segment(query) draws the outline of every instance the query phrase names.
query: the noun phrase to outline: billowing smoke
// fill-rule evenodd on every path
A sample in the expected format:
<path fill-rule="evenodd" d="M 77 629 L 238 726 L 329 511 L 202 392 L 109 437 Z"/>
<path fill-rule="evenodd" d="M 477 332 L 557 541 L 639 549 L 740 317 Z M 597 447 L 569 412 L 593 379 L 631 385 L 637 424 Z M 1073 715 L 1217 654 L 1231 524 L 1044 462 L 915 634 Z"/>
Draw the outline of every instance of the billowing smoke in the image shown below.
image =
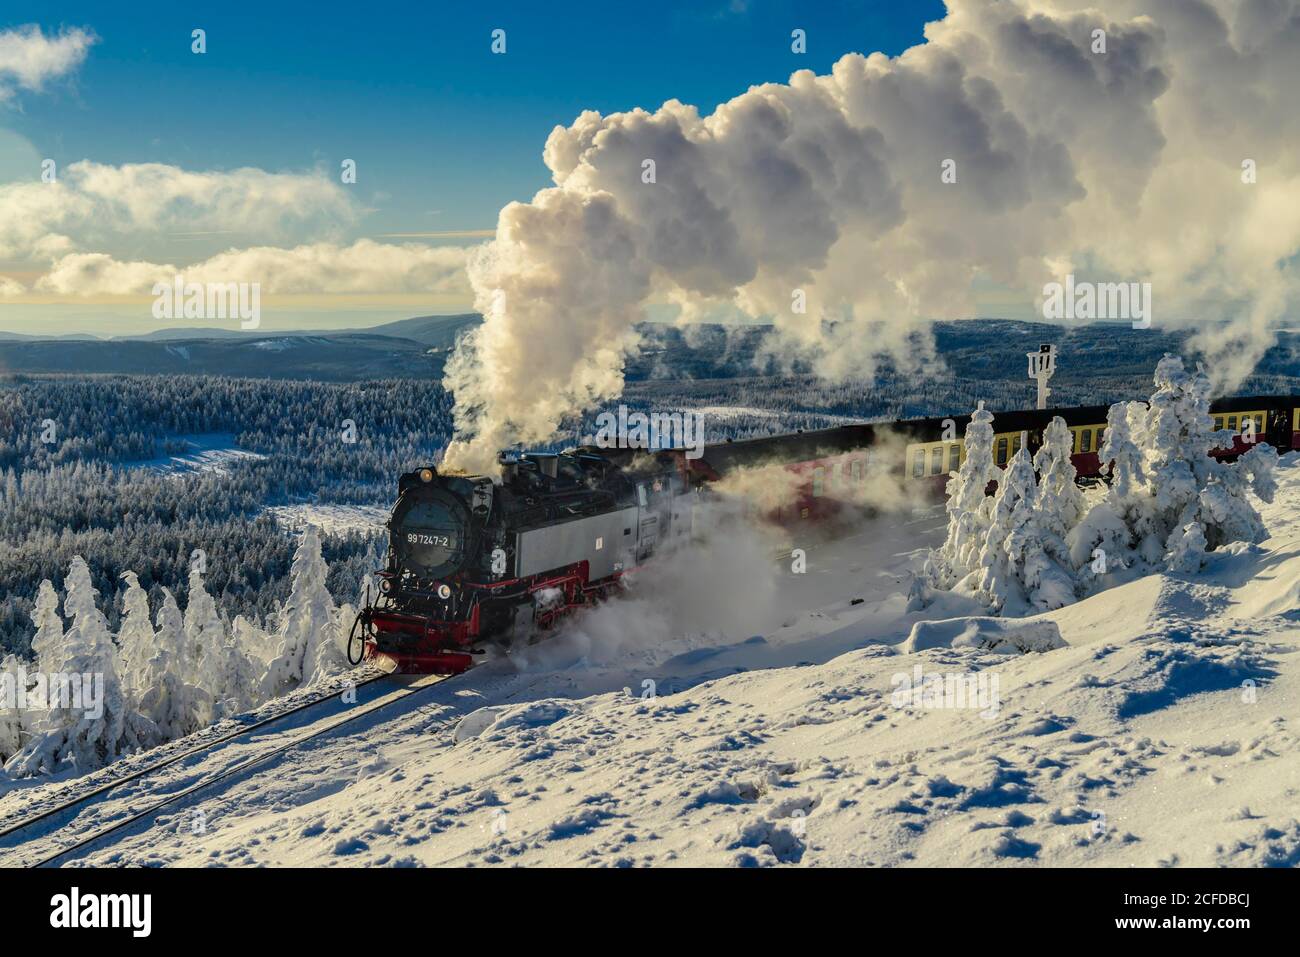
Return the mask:
<path fill-rule="evenodd" d="M 842 457 L 848 454 L 839 449 L 823 449 L 808 453 L 808 458 L 835 459 L 823 476 L 823 495 L 846 508 L 842 520 L 852 523 L 863 511 L 902 514 L 934 503 L 929 483 L 909 480 L 897 465 L 905 459 L 908 440 L 902 435 L 882 429 L 876 432 L 871 448 L 858 450 L 851 456 L 865 463 L 861 473 L 855 473 Z M 811 475 L 792 471 L 780 457 L 774 456 L 772 461 L 733 469 L 709 485 L 712 493 L 739 504 L 759 520 L 780 510 L 790 510 L 805 501 L 810 491 Z"/>
<path fill-rule="evenodd" d="M 677 654 L 695 647 L 734 644 L 775 629 L 789 612 L 778 599 L 781 568 L 775 559 L 784 542 L 779 530 L 747 519 L 733 501 L 715 499 L 699 503 L 678 518 L 689 530 L 661 541 L 653 559 L 625 579 L 627 591 L 610 600 L 565 620 L 555 635 L 535 645 L 515 643 L 508 655 L 519 670 L 536 671 L 572 666 L 578 660 L 598 667 L 630 661 L 656 662 L 665 654 Z"/>
<path fill-rule="evenodd" d="M 620 394 L 625 356 L 637 347 L 634 329 L 647 304 L 677 305 L 683 322 L 729 308 L 776 324 L 771 355 L 810 360 L 826 378 L 870 377 L 883 355 L 909 369 L 928 350 L 928 321 L 977 315 L 976 288 L 1003 289 L 1029 303 L 1070 273 L 1096 281 L 1151 282 L 1155 326 L 1194 325 L 1226 381 L 1245 375 L 1268 344 L 1297 293 L 1293 259 L 1300 248 L 1300 152 L 1294 96 L 1300 85 L 1300 0 L 949 0 L 947 17 L 926 27 L 926 42 L 896 56 L 846 54 L 825 77 L 801 70 L 787 83 L 756 86 L 705 116 L 682 102 L 607 116 L 587 111 L 549 136 L 544 155 L 556 185 L 501 211 L 496 238 L 471 259 L 470 276 L 485 322 L 448 367 L 447 384 L 455 392 L 458 437 L 448 452 L 448 465 L 490 471 L 498 447 L 548 439 L 560 419 Z"/>

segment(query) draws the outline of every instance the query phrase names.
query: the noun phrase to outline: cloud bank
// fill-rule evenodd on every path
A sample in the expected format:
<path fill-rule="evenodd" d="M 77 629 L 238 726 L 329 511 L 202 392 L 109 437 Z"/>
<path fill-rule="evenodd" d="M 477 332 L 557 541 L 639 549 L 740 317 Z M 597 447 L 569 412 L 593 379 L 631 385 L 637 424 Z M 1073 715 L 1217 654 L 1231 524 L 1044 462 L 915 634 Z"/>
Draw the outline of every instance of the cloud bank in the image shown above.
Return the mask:
<path fill-rule="evenodd" d="M 170 285 L 179 272 L 190 282 L 205 283 L 258 282 L 264 294 L 453 293 L 465 289 L 465 249 L 456 247 L 382 244 L 364 238 L 348 245 L 317 243 L 288 248 L 262 247 L 232 250 L 185 267 L 140 261 L 121 261 L 102 253 L 73 253 L 60 258 L 36 284 L 36 292 L 72 296 L 149 294 L 156 281 Z"/>
<path fill-rule="evenodd" d="M 106 165 L 84 161 L 70 164 L 54 183 L 20 182 L 0 185 L 0 258 L 41 262 L 45 270 L 29 289 L 12 279 L 0 280 L 0 299 L 35 294 L 75 297 L 148 294 L 156 281 L 170 284 L 178 272 L 195 282 L 258 282 L 268 294 L 317 294 L 466 293 L 465 248 L 340 239 L 341 235 L 360 220 L 364 211 L 337 181 L 320 172 L 274 173 L 252 168 L 220 172 L 195 172 L 164 164 Z M 253 235 L 287 242 L 282 246 L 262 245 L 230 249 L 189 266 L 127 259 L 97 250 L 129 240 L 151 240 L 166 233 Z M 291 244 L 293 236 L 322 234 L 324 241 Z"/>
<path fill-rule="evenodd" d="M 1300 0 L 949 0 L 947 17 L 926 27 L 926 42 L 897 56 L 846 54 L 825 77 L 798 71 L 787 83 L 756 86 L 706 115 L 681 102 L 606 116 L 589 111 L 551 133 L 543 155 L 556 185 L 501 211 L 496 238 L 471 256 L 469 274 L 485 323 L 449 364 L 446 383 L 455 393 L 458 436 L 448 451 L 449 466 L 490 472 L 498 447 L 547 440 L 561 418 L 619 395 L 625 356 L 637 346 L 634 328 L 648 302 L 678 304 L 685 319 L 725 305 L 776 323 L 771 355 L 810 359 L 827 378 L 870 377 L 883 356 L 911 366 L 926 355 L 930 320 L 974 316 L 973 281 L 986 279 L 1039 300 L 1043 285 L 1074 273 L 1152 282 L 1156 325 L 1197 325 L 1225 380 L 1247 373 L 1298 295 L 1293 260 L 1300 248 L 1300 156 L 1293 98 L 1300 76 Z"/>
<path fill-rule="evenodd" d="M 359 219 L 363 210 L 339 183 L 320 172 L 274 173 L 252 168 L 213 172 L 195 172 L 164 164 L 150 163 L 115 166 L 83 161 L 67 165 L 52 184 L 34 180 L 0 184 L 0 259 L 48 259 L 77 247 L 101 245 L 131 236 L 146 237 L 168 232 L 217 231 L 277 236 L 309 230 L 334 233 Z"/>

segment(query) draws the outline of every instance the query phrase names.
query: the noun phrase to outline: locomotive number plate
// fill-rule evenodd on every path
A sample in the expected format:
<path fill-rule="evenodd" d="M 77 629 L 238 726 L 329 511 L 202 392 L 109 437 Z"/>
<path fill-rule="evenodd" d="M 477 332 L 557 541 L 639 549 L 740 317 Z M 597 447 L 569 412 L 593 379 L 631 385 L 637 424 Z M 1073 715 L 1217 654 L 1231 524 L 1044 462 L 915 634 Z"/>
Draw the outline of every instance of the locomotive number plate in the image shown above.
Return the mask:
<path fill-rule="evenodd" d="M 428 545 L 449 548 L 453 547 L 452 542 L 452 537 L 445 535 L 435 535 L 420 533 L 408 532 L 406 536 L 408 543 L 420 545 Z"/>

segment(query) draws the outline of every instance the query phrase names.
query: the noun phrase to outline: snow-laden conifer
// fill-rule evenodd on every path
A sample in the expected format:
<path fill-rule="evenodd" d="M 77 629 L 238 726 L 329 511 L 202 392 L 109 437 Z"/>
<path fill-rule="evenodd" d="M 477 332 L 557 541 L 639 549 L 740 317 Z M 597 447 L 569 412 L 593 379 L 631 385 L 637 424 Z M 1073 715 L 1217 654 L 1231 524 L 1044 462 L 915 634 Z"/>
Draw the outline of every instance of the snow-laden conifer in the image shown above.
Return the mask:
<path fill-rule="evenodd" d="M 979 567 L 979 557 L 992 515 L 992 500 L 985 494 L 989 485 L 1002 475 L 993 460 L 993 415 L 984 409 L 982 401 L 972 415 L 964 434 L 965 457 L 959 468 L 950 478 L 946 486 L 947 494 L 948 532 L 944 543 L 931 558 L 926 570 L 934 586 L 950 590 Z"/>
<path fill-rule="evenodd" d="M 268 670 L 265 687 L 271 695 L 278 695 L 342 670 L 346 666 L 337 633 L 340 624 L 335 603 L 326 586 L 328 569 L 322 555 L 319 531 L 309 524 L 303 532 L 291 566 L 291 593 L 278 615 L 278 651 Z"/>

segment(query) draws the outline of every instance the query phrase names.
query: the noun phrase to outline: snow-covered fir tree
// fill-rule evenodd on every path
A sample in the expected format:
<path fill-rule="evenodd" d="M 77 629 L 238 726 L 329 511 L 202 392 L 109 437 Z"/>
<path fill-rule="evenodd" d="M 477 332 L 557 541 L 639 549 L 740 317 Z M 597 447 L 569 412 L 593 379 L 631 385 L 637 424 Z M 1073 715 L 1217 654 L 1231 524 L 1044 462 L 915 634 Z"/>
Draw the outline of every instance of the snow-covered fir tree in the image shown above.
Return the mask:
<path fill-rule="evenodd" d="M 184 643 L 186 657 L 196 658 L 192 673 L 192 683 L 204 692 L 211 703 L 211 712 L 201 716 L 204 725 L 238 712 L 239 690 L 229 685 L 229 665 L 227 661 L 228 634 L 215 601 L 205 588 L 203 577 L 198 568 L 190 568 L 187 599 L 184 617 Z"/>
<path fill-rule="evenodd" d="M 24 727 L 24 715 L 19 706 L 19 691 L 25 688 L 25 676 L 21 661 L 15 655 L 8 655 L 0 663 L 0 767 L 20 749 Z"/>
<path fill-rule="evenodd" d="M 951 589 L 979 567 L 979 557 L 985 535 L 991 523 L 993 503 L 986 494 L 987 486 L 1002 474 L 993 461 L 994 432 L 992 427 L 993 415 L 980 404 L 973 413 L 964 433 L 965 458 L 947 483 L 948 534 L 944 543 L 931 557 L 927 564 L 925 573 L 931 585 L 943 589 Z"/>
<path fill-rule="evenodd" d="M 32 651 L 39 662 L 41 657 L 50 655 L 53 650 L 62 644 L 64 633 L 64 622 L 58 610 L 59 601 L 57 593 L 50 580 L 41 581 L 32 613 L 32 619 L 37 629 L 31 644 Z"/>
<path fill-rule="evenodd" d="M 291 568 L 292 585 L 290 596 L 278 615 L 278 651 L 268 670 L 265 688 L 269 694 L 278 695 L 342 670 L 346 665 L 338 638 L 338 611 L 326 585 L 328 569 L 322 557 L 319 531 L 309 524 L 303 531 Z"/>
<path fill-rule="evenodd" d="M 163 740 L 173 740 L 193 732 L 204 726 L 213 711 L 211 697 L 188 679 L 185 658 L 186 639 L 183 615 L 171 591 L 164 588 L 162 601 L 157 612 L 154 648 L 145 665 L 142 676 L 139 710 L 156 723 Z"/>
<path fill-rule="evenodd" d="M 1051 547 L 1064 546 L 1065 537 L 1081 518 L 1086 508 L 1083 494 L 1076 481 L 1076 471 L 1071 460 L 1073 437 L 1064 419 L 1056 415 L 1044 430 L 1042 445 L 1033 458 L 1033 467 L 1037 473 L 1040 493 L 1038 506 L 1044 531 L 1052 536 Z M 1061 553 L 1057 557 L 1064 560 L 1065 556 Z"/>
<path fill-rule="evenodd" d="M 1038 479 L 1026 448 L 1022 445 L 1003 472 L 992 502 L 992 521 L 985 534 L 980 553 L 980 572 L 966 584 L 972 593 L 992 610 L 1014 615 L 1060 607 L 1075 600 L 1073 577 L 1047 551 L 1044 543 L 1055 536 L 1050 528 L 1060 522 L 1060 516 L 1044 509 Z M 1048 507 L 1055 507 L 1059 499 L 1048 499 Z"/>
<path fill-rule="evenodd" d="M 127 586 L 122 595 L 122 619 L 117 635 L 117 645 L 119 656 L 119 671 L 124 691 L 131 706 L 137 708 L 139 700 L 148 687 L 146 671 L 149 662 L 156 650 L 156 635 L 151 619 L 147 595 L 134 572 L 128 571 L 120 576 Z"/>
<path fill-rule="evenodd" d="M 1232 447 L 1233 435 L 1227 431 L 1215 432 L 1209 410 L 1211 385 L 1203 370 L 1187 371 L 1180 358 L 1168 354 L 1157 364 L 1154 393 L 1143 417 L 1131 404 L 1126 417 L 1131 440 L 1142 452 L 1141 469 L 1132 464 L 1130 452 L 1116 441 L 1116 452 L 1124 452 L 1124 462 L 1116 460 L 1116 480 L 1105 504 L 1125 522 L 1137 560 L 1150 569 L 1162 565 L 1169 570 L 1193 571 L 1199 568 L 1205 552 L 1234 541 L 1259 542 L 1268 534 L 1248 496 L 1250 492 L 1270 502 L 1277 487 L 1273 473 L 1277 452 L 1260 444 L 1231 464 L 1210 456 L 1211 449 Z"/>

